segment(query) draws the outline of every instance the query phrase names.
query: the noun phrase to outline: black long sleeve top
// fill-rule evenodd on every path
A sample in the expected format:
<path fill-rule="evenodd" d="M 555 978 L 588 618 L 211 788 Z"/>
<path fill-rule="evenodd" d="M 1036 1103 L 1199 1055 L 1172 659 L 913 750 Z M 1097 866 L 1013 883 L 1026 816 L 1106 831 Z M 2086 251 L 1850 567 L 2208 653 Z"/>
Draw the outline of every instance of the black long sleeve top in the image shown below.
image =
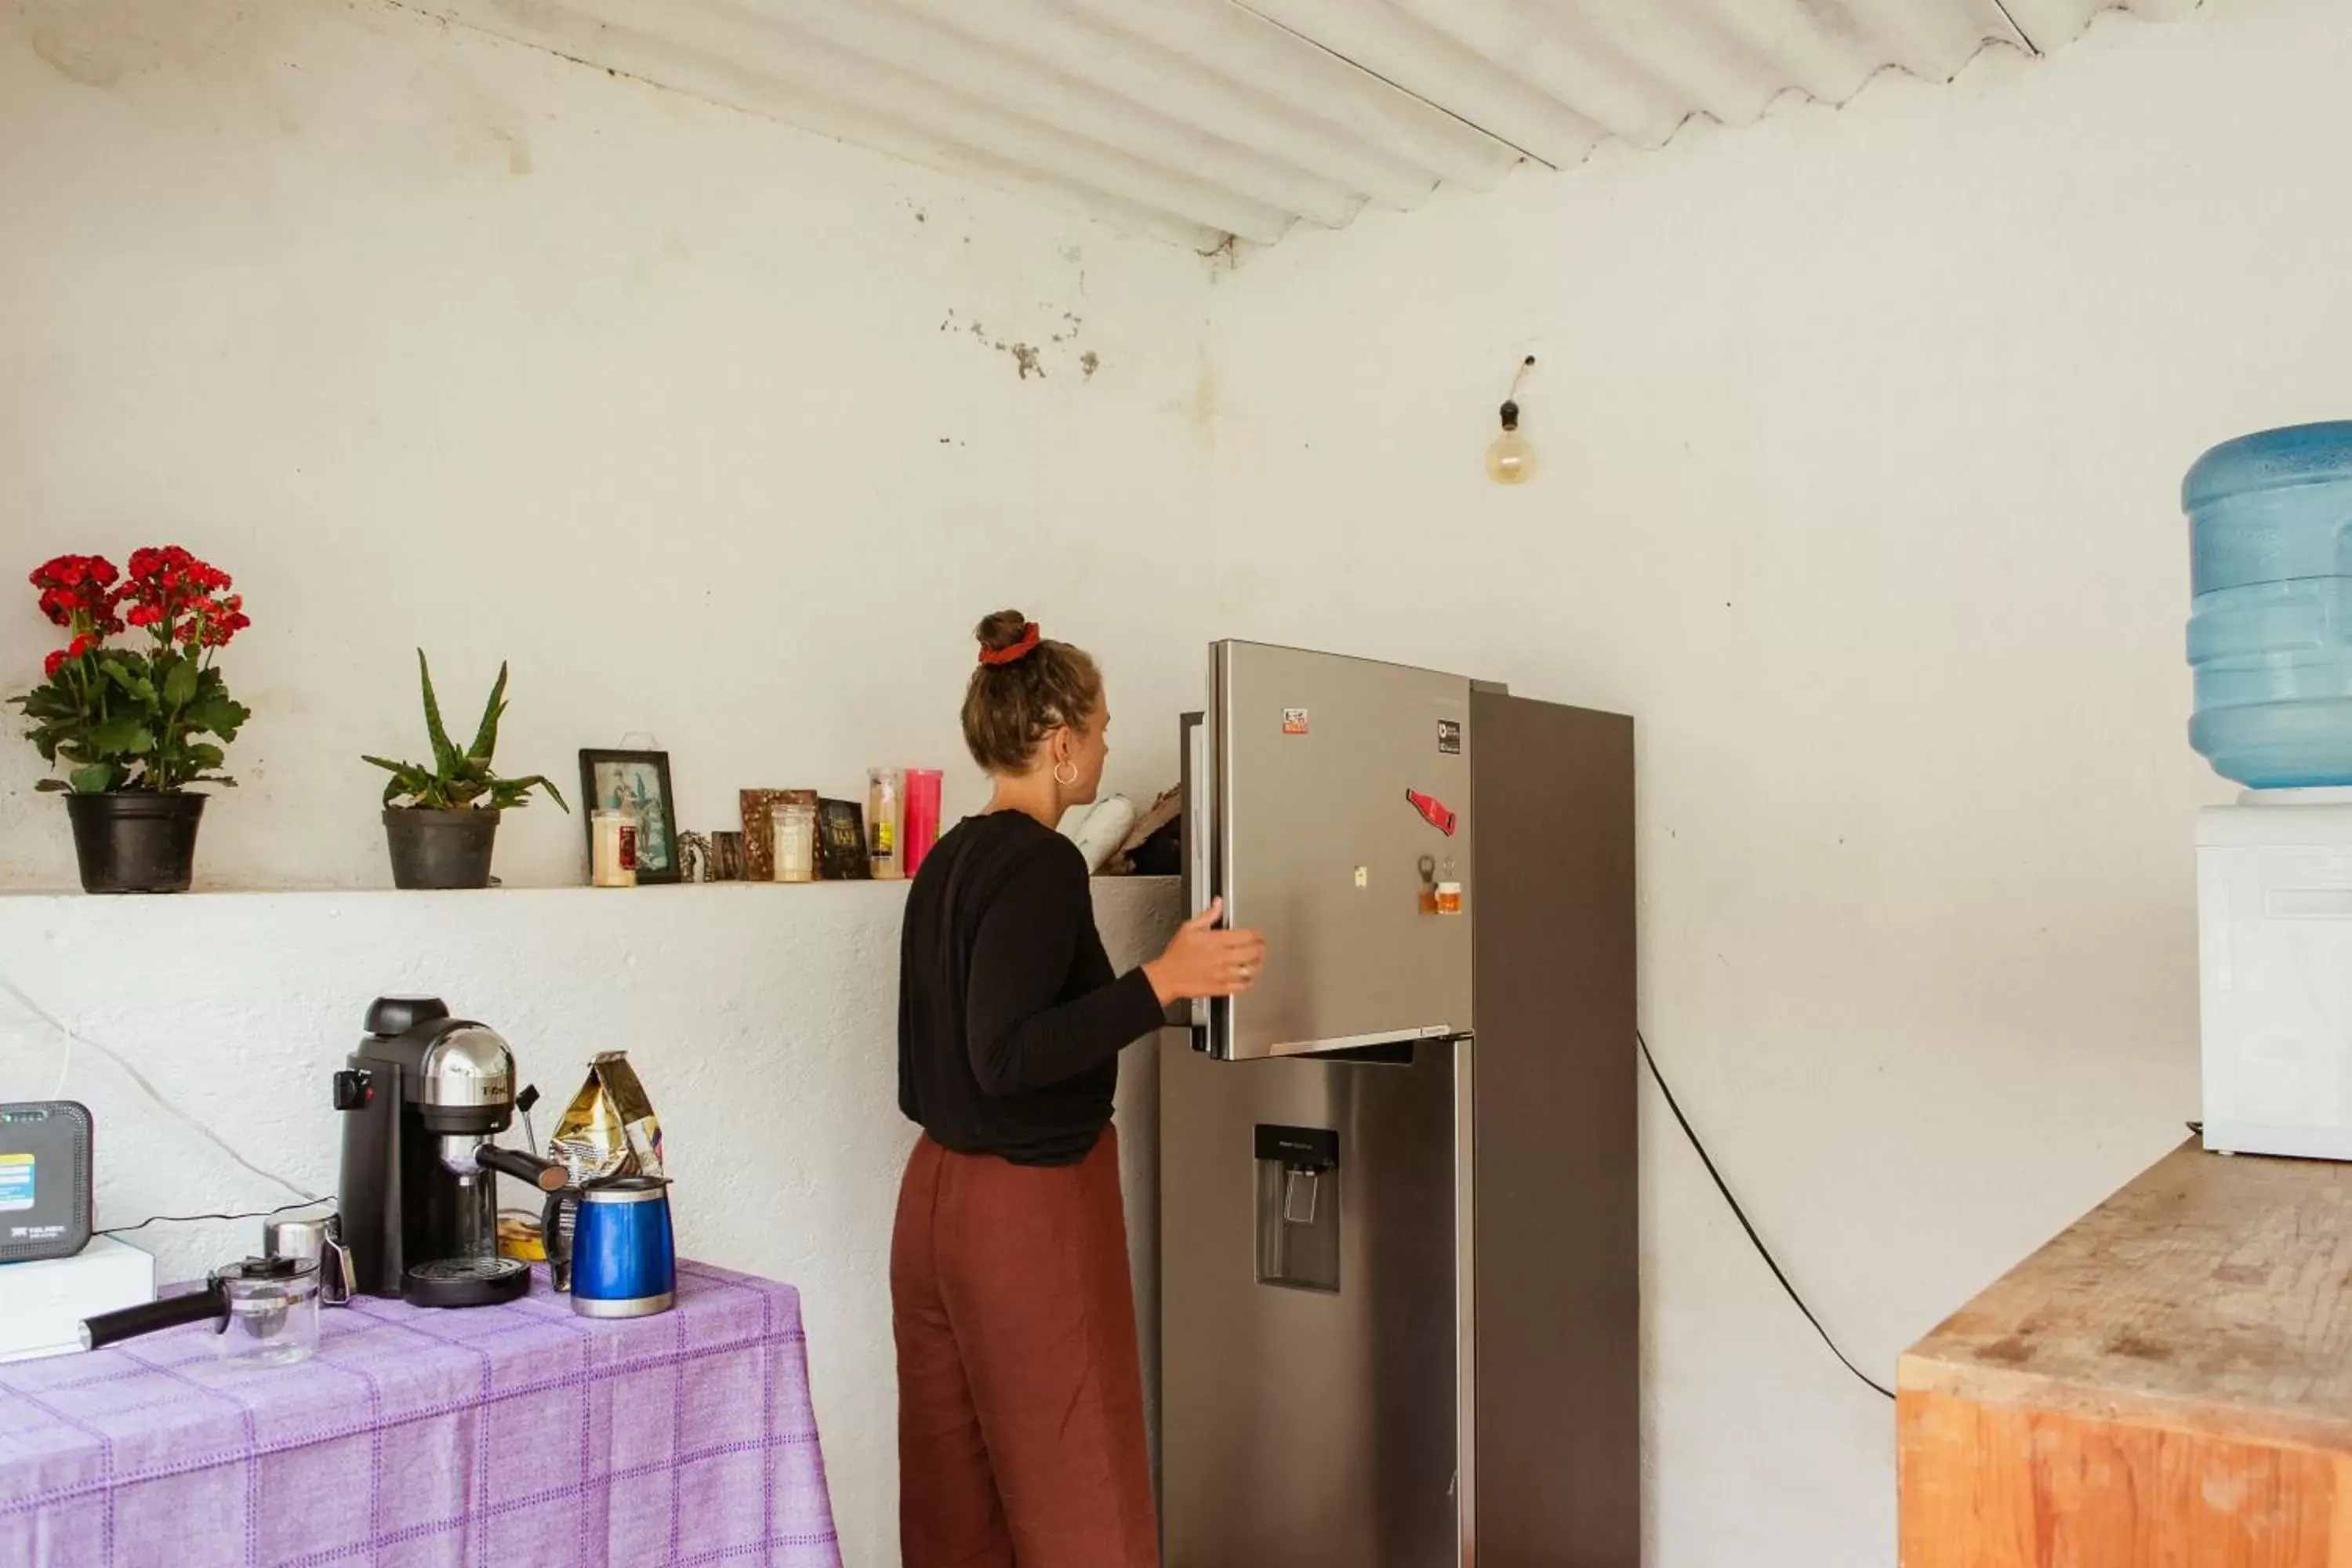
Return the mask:
<path fill-rule="evenodd" d="M 1116 979 L 1093 920 L 1087 868 L 1076 845 L 1024 813 L 1005 812 L 967 819 L 945 835 L 922 863 L 909 892 L 902 936 L 898 1051 L 901 1110 L 937 1142 L 956 1152 L 991 1153 L 1020 1164 L 1075 1164 L 1091 1151 L 1111 1116 L 1119 1050 L 1160 1027 L 1164 1016 L 1149 980 L 1139 968 Z"/>

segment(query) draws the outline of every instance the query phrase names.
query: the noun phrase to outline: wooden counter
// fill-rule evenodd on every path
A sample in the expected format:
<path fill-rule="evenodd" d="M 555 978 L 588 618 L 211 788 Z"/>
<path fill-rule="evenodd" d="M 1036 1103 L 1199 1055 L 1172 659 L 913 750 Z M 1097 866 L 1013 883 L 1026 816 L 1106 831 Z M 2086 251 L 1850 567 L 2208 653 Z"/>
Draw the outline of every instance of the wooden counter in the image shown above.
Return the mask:
<path fill-rule="evenodd" d="M 1953 1316 L 1905 1356 L 1898 1372 L 1902 1563 L 1911 1568 L 2352 1568 L 2352 1164 L 2210 1155 L 2190 1144 L 2167 1156 Z"/>

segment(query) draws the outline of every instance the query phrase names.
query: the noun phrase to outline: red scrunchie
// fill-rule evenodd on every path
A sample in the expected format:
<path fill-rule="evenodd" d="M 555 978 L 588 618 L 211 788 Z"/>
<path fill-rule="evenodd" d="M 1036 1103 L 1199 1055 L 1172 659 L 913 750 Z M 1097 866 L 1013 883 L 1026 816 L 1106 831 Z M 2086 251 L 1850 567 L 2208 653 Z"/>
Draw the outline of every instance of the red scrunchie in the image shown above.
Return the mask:
<path fill-rule="evenodd" d="M 1021 637 L 1016 642 L 1003 648 L 981 648 L 978 662 L 986 667 L 1001 667 L 1017 662 L 1034 651 L 1040 642 L 1040 629 L 1036 622 L 1025 623 Z"/>

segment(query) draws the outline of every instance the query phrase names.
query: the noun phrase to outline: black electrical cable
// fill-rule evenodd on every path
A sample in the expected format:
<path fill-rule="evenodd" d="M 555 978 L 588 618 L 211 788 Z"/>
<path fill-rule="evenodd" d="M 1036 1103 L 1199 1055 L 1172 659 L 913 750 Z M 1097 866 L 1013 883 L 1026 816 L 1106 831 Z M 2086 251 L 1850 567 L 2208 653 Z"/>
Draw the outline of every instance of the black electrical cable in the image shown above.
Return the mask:
<path fill-rule="evenodd" d="M 1636 1028 L 1636 1037 L 1643 1058 L 1666 1104 L 1724 1200 L 1779 1284 L 1832 1354 L 1856 1378 L 1886 1399 L 1895 1399 L 1895 1391 L 1864 1373 L 1838 1345 L 1791 1282 L 1736 1198 L 1668 1086 L 1642 1032 Z"/>
<path fill-rule="evenodd" d="M 91 1234 L 101 1236 L 121 1235 L 164 1223 L 193 1223 L 204 1221 L 236 1221 L 259 1218 L 266 1219 L 293 1210 L 332 1203 L 331 1196 L 294 1202 L 270 1210 L 242 1213 L 213 1213 L 192 1215 L 157 1215 L 134 1224 L 100 1229 Z"/>
<path fill-rule="evenodd" d="M 2044 51 L 2030 34 L 2018 24 L 2011 9 L 2011 0 L 1994 0 L 1994 4 L 2030 57 L 2038 58 L 2043 57 Z"/>

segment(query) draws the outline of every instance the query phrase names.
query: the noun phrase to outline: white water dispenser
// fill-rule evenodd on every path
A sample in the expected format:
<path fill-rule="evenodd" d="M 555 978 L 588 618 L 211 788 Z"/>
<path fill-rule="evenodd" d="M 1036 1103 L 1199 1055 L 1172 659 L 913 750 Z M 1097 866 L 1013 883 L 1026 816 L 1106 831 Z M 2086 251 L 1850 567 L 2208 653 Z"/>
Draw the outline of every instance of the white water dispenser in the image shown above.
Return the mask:
<path fill-rule="evenodd" d="M 2352 788 L 2251 791 L 2237 804 L 2200 813 L 2198 841 L 2204 1147 L 2220 1152 L 2352 1160 Z"/>

